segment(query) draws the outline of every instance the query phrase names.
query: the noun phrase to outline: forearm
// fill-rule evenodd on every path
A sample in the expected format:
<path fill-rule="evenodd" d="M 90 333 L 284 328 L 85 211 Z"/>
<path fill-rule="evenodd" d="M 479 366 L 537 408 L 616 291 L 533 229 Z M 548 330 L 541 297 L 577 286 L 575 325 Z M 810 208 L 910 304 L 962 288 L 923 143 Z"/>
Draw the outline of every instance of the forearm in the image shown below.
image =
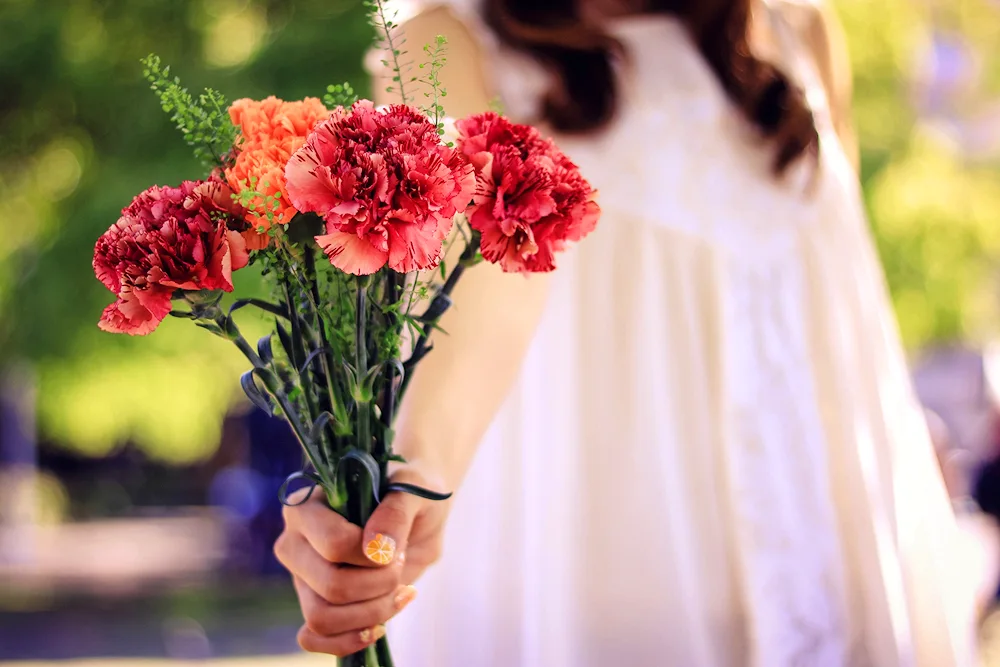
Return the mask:
<path fill-rule="evenodd" d="M 393 448 L 433 486 L 453 491 L 460 484 L 481 439 L 514 382 L 524 354 L 534 334 L 545 301 L 548 278 L 543 275 L 524 276 L 503 274 L 497 266 L 483 263 L 467 270 L 451 295 L 454 305 L 447 311 L 432 338 L 433 348 L 416 366 L 398 414 Z M 406 21 L 403 28 L 412 59 L 421 61 L 421 46 L 434 43 L 438 34 L 447 37 L 447 64 L 439 76 L 449 95 L 441 100 L 449 117 L 458 118 L 487 110 L 492 95 L 484 74 L 482 52 L 474 37 L 447 7 L 433 7 Z M 391 73 L 381 69 L 375 72 L 374 93 L 377 104 L 399 103 L 398 94 L 386 90 L 395 87 Z M 426 104 L 428 89 L 423 82 L 411 82 L 408 89 L 416 104 Z M 463 246 L 459 241 L 452 245 L 444 265 L 453 267 Z M 406 80 L 417 71 L 407 72 Z"/>
<path fill-rule="evenodd" d="M 544 275 L 525 276 L 504 274 L 494 265 L 480 264 L 466 272 L 453 293 L 454 304 L 441 321 L 442 330 L 433 334 L 433 349 L 417 366 L 401 407 L 397 422 L 394 450 L 427 477 L 430 483 L 454 490 L 460 484 L 474 456 L 479 443 L 514 382 L 543 310 L 547 294 L 548 277 Z"/>

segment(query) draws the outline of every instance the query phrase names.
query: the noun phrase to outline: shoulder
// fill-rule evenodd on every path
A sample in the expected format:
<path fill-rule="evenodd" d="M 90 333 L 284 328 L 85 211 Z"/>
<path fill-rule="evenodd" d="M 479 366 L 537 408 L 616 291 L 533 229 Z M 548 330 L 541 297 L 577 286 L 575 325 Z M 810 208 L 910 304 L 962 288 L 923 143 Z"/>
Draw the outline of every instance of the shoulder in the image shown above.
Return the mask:
<path fill-rule="evenodd" d="M 443 104 L 448 115 L 457 117 L 480 112 L 500 101 L 507 116 L 522 122 L 537 118 L 539 102 L 551 84 L 549 72 L 538 62 L 527 55 L 505 47 L 485 23 L 480 12 L 480 0 L 389 0 L 395 16 L 393 21 L 400 26 L 408 54 L 405 60 L 417 63 L 424 62 L 423 46 L 435 43 L 439 36 L 446 38 L 445 65 L 438 76 L 448 95 Z M 380 65 L 383 55 L 376 53 L 370 55 L 369 68 L 377 79 L 384 68 Z M 392 83 L 377 80 L 376 96 Z M 418 98 L 423 95 L 419 81 L 416 86 Z M 421 78 L 418 69 L 407 73 L 410 77 L 415 73 Z"/>
<path fill-rule="evenodd" d="M 397 0 L 389 3 L 393 22 L 399 26 L 406 55 L 403 75 L 415 104 L 422 104 L 429 91 L 424 80 L 426 73 L 419 70 L 419 63 L 426 61 L 425 46 L 436 44 L 439 36 L 446 39 L 444 66 L 439 75 L 440 84 L 447 92 L 447 99 L 442 100 L 447 114 L 458 117 L 485 110 L 489 105 L 491 84 L 486 76 L 487 70 L 486 46 L 482 42 L 481 33 L 458 8 L 447 3 L 423 3 Z M 393 75 L 383 64 L 385 54 L 377 50 L 369 54 L 367 65 L 375 81 L 374 95 L 379 104 L 396 101 L 395 95 L 385 95 L 386 89 L 396 87 L 392 80 Z"/>
<path fill-rule="evenodd" d="M 452 50 L 461 45 L 481 47 L 479 31 L 470 26 L 469 14 L 460 8 L 446 2 L 420 4 L 409 2 L 401 4 L 396 20 L 402 27 L 409 43 L 416 44 L 431 43 L 440 34 L 447 38 Z"/>

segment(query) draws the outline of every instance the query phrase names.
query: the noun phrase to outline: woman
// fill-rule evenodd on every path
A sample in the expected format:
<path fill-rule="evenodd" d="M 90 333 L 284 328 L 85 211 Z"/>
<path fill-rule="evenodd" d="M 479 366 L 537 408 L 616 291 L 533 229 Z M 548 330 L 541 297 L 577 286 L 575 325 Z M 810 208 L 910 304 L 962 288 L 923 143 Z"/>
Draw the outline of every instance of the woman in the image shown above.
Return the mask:
<path fill-rule="evenodd" d="M 415 377 L 401 419 L 396 449 L 412 462 L 396 478 L 459 490 L 452 504 L 436 504 L 404 495 L 387 498 L 364 531 L 349 527 L 315 502 L 287 512 L 288 527 L 275 550 L 295 578 L 307 623 L 299 639 L 307 650 L 339 654 L 356 650 L 382 635 L 384 623 L 415 597 L 411 585 L 432 561 L 441 561 L 421 582 L 421 598 L 395 622 L 392 638 L 399 664 L 409 667 L 787 666 L 964 667 L 974 663 L 970 583 L 952 571 L 955 523 L 908 373 L 862 208 L 848 129 L 849 85 L 836 32 L 822 8 L 801 2 L 760 3 L 743 0 L 649 0 L 645 2 L 482 0 L 482 5 L 426 8 L 405 25 L 410 46 L 449 37 L 446 104 L 454 117 L 481 110 L 498 94 L 514 119 L 544 123 L 601 192 L 602 222 L 548 280 L 504 276 L 480 266 L 461 284 L 434 350 Z M 387 567 L 346 567 L 366 565 L 362 543 Z"/>

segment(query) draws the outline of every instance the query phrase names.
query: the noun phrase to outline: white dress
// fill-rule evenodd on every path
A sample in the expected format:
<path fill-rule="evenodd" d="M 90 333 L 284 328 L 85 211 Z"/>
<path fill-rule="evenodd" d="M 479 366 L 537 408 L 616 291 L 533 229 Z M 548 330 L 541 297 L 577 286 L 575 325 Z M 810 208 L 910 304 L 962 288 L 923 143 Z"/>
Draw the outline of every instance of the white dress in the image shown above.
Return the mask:
<path fill-rule="evenodd" d="M 631 69 L 623 73 L 624 103 L 611 129 L 598 137 L 558 140 L 599 190 L 604 215 L 597 231 L 561 260 L 546 313 L 513 392 L 497 416 L 455 501 L 442 560 L 420 580 L 418 600 L 389 627 L 393 650 L 401 667 L 966 667 L 975 664 L 971 582 L 955 569 L 956 526 L 914 392 L 864 212 L 856 178 L 832 128 L 817 72 L 801 58 L 785 68 L 807 88 L 822 137 L 821 163 L 810 191 L 803 165 L 783 182 L 771 175 L 770 155 L 730 103 L 679 22 L 663 17 L 618 21 L 612 29 L 632 53 Z M 538 71 L 497 50 L 490 60 L 508 111 L 517 116 L 537 99 Z M 777 17 L 786 54 L 799 50 Z"/>

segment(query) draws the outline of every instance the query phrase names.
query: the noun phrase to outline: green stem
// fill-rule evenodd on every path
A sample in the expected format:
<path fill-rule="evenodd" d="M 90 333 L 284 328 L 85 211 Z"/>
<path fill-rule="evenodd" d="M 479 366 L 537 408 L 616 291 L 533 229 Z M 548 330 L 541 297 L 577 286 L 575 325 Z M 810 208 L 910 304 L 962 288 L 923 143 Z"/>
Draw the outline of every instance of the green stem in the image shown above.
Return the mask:
<path fill-rule="evenodd" d="M 358 384 L 363 382 L 368 373 L 367 308 L 367 279 L 359 277 L 356 303 L 355 350 L 356 366 L 355 370 Z M 371 400 L 358 400 L 357 409 L 357 427 L 358 445 L 361 450 L 370 453 L 372 448 L 371 437 Z"/>
<path fill-rule="evenodd" d="M 397 388 L 395 384 L 399 380 L 397 372 L 392 364 L 386 364 L 385 374 L 380 401 L 380 407 L 382 423 L 386 428 L 391 428 L 393 424 L 397 402 Z M 384 299 L 387 306 L 388 306 L 385 325 L 389 331 L 396 332 L 400 327 L 400 319 L 399 314 L 395 307 L 400 301 L 400 274 L 390 271 L 386 279 Z M 384 438 L 378 438 L 376 444 L 377 449 L 376 458 L 385 457 L 390 453 Z M 398 344 L 393 353 L 394 357 L 398 357 L 399 349 Z"/>
<path fill-rule="evenodd" d="M 412 379 L 414 367 L 426 352 L 432 332 L 438 323 L 438 319 L 432 322 L 426 322 L 405 366 L 407 371 L 397 395 L 397 400 L 401 401 Z M 470 243 L 466 247 L 438 294 L 449 297 L 468 266 L 473 264 L 479 248 L 479 243 Z"/>
<path fill-rule="evenodd" d="M 305 452 L 313 461 L 315 467 L 316 464 L 309 443 L 307 434 L 290 402 L 282 391 L 268 388 L 281 408 L 297 440 Z M 220 313 L 215 319 L 216 324 L 226 331 L 229 337 L 255 368 L 266 368 L 266 366 L 258 355 L 256 351 L 245 339 L 239 331 L 234 322 L 227 322 L 227 318 Z M 318 469 L 319 474 L 326 474 Z"/>
<path fill-rule="evenodd" d="M 327 341 L 325 325 L 319 307 L 321 300 L 315 261 L 314 250 L 308 246 L 305 250 L 304 264 L 305 268 L 305 279 L 308 285 L 306 292 L 319 340 L 315 342 L 318 346 L 326 348 L 326 352 L 321 352 L 313 362 L 314 367 L 318 366 L 318 370 L 313 371 L 314 375 L 322 374 L 326 384 L 325 388 L 327 399 L 324 409 L 335 415 L 337 413 L 334 406 L 337 399 L 334 389 L 332 371 L 332 361 L 329 342 Z M 320 444 L 329 461 L 333 462 L 333 441 L 335 436 L 330 425 L 321 436 Z"/>
<path fill-rule="evenodd" d="M 338 667 L 393 667 L 391 660 L 387 663 L 382 662 L 378 651 L 375 644 L 361 651 L 352 655 L 343 657 L 338 659 Z"/>
<path fill-rule="evenodd" d="M 304 398 L 310 428 L 320 414 L 313 394 L 312 385 L 304 380 L 301 375 L 310 341 L 306 340 L 307 345 L 303 345 L 303 338 L 304 334 L 302 324 L 298 315 L 297 304 L 293 297 L 292 289 L 286 276 L 282 276 L 281 282 L 285 300 L 285 305 L 290 315 L 292 346 L 290 351 L 291 361 L 300 391 Z M 307 452 L 313 452 L 313 456 L 318 459 L 321 464 L 325 448 L 320 441 L 320 451 L 315 451 L 307 447 Z M 285 410 L 293 408 L 292 401 L 283 396 L 284 404 L 281 409 Z M 314 460 L 314 467 L 326 469 L 325 465 L 317 465 Z M 288 270 L 292 272 L 290 257 L 288 263 Z"/>
<path fill-rule="evenodd" d="M 262 367 L 265 365 L 258 355 L 255 349 L 240 335 L 233 340 L 235 344 L 254 366 L 255 368 Z M 223 320 L 223 326 L 225 324 Z"/>
<path fill-rule="evenodd" d="M 368 370 L 367 329 L 367 289 L 369 282 L 368 278 L 362 277 L 357 280 L 355 338 L 355 369 L 358 384 L 363 382 Z M 372 491 L 370 479 L 367 475 L 358 475 L 351 478 L 352 485 L 348 493 L 348 520 L 359 526 L 364 526 L 372 512 Z M 356 445 L 360 450 L 370 453 L 372 448 L 371 427 L 371 399 L 363 396 L 356 396 Z"/>
<path fill-rule="evenodd" d="M 291 316 L 290 319 L 292 343 L 292 350 L 289 351 L 292 358 L 290 360 L 293 366 L 298 370 L 305 358 L 301 347 L 302 333 L 295 302 L 293 298 L 287 278 L 282 277 L 280 281 L 285 299 L 285 304 Z"/>
<path fill-rule="evenodd" d="M 382 29 L 391 58 L 394 80 L 398 85 L 402 104 L 406 105 L 410 103 L 409 96 L 405 93 L 403 69 L 399 61 L 400 51 L 400 45 L 394 41 L 391 21 L 387 16 L 386 10 L 384 4 L 384 0 L 374 0 L 377 14 L 377 24 Z"/>
<path fill-rule="evenodd" d="M 394 667 L 394 662 L 391 655 L 387 637 L 383 637 L 377 641 L 375 647 L 379 662 L 379 667 Z"/>

